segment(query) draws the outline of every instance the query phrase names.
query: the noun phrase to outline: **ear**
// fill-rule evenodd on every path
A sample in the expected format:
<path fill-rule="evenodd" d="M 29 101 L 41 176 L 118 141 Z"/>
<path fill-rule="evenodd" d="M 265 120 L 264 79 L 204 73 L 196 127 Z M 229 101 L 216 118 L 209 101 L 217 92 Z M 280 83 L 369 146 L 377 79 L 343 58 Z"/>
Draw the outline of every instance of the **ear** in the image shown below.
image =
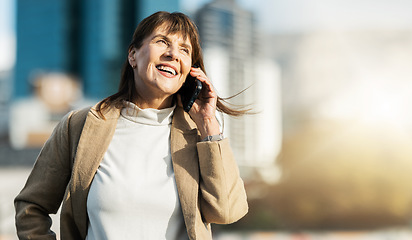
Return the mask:
<path fill-rule="evenodd" d="M 136 62 L 135 61 L 135 57 L 136 49 L 134 48 L 130 48 L 129 50 L 128 59 L 129 63 L 132 67 L 135 66 Z"/>
<path fill-rule="evenodd" d="M 128 57 L 131 58 L 129 57 L 134 57 L 135 52 L 136 54 L 136 49 L 133 47 L 132 46 L 129 50 L 129 51 Z"/>

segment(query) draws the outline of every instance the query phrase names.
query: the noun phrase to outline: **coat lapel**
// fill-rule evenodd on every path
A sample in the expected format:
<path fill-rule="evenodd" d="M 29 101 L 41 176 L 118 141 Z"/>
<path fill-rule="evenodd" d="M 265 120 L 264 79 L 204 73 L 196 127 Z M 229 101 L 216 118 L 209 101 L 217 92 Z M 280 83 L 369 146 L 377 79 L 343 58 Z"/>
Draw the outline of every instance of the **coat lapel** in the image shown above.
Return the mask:
<path fill-rule="evenodd" d="M 178 192 L 184 218 L 189 236 L 192 240 L 195 238 L 195 224 L 197 209 L 198 192 L 199 180 L 199 167 L 196 144 L 198 141 L 198 136 L 195 123 L 190 119 L 189 115 L 185 113 L 181 107 L 176 107 L 173 118 L 173 122 L 171 130 L 171 148 L 173 165 Z"/>
<path fill-rule="evenodd" d="M 105 120 L 99 116 L 93 107 L 88 114 L 83 129 L 79 142 L 73 167 L 70 192 L 71 191 L 73 215 L 82 237 L 85 238 L 87 234 L 88 221 L 87 216 L 87 198 L 90 187 L 96 172 L 105 153 L 112 139 L 120 113 L 120 110 L 111 107 L 105 114 Z M 195 239 L 195 224 L 199 192 L 198 188 L 199 184 L 199 167 L 196 144 L 198 141 L 198 134 L 195 123 L 191 120 L 189 115 L 183 111 L 182 107 L 177 107 L 174 113 L 171 130 L 171 153 L 177 188 L 184 218 L 190 239 Z"/>
<path fill-rule="evenodd" d="M 112 139 L 120 112 L 117 108 L 110 108 L 105 114 L 105 120 L 99 116 L 93 107 L 89 112 L 87 116 L 79 142 L 76 155 L 74 162 L 72 174 L 72 182 L 70 191 L 72 195 L 72 205 L 74 218 L 82 236 L 82 237 L 86 237 L 87 231 L 87 198 L 90 186 L 93 179 L 103 157 Z"/>

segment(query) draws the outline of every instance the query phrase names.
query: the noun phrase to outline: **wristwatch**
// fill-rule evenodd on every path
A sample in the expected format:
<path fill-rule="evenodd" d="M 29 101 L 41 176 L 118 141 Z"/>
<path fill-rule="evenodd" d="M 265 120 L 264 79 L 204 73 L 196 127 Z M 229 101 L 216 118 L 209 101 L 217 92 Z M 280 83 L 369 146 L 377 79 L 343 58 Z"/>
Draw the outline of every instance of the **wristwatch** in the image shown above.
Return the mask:
<path fill-rule="evenodd" d="M 210 135 L 203 139 L 202 142 L 209 141 L 219 141 L 223 139 L 224 138 L 222 133 L 221 133 L 217 135 Z"/>

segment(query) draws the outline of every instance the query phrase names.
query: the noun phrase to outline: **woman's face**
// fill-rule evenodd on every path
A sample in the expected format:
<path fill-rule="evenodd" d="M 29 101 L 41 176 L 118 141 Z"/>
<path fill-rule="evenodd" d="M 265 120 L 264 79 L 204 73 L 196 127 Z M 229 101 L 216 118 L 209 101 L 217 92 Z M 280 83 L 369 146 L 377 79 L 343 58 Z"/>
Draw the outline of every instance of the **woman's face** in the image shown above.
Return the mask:
<path fill-rule="evenodd" d="M 140 100 L 149 101 L 154 99 L 163 100 L 172 98 L 172 95 L 178 91 L 184 82 L 191 69 L 192 57 L 192 47 L 188 36 L 185 40 L 182 35 L 178 33 L 168 34 L 164 27 L 161 26 L 156 29 L 143 42 L 142 46 L 138 49 L 134 48 L 129 51 L 129 61 L 132 66 L 136 66 L 134 69 L 135 84 L 137 93 Z"/>

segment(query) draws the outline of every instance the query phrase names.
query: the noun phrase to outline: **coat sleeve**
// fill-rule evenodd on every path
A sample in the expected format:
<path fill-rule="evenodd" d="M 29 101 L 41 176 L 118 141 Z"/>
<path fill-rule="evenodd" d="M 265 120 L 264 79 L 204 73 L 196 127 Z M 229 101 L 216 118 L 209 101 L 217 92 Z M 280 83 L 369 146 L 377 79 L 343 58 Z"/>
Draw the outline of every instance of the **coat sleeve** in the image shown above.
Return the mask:
<path fill-rule="evenodd" d="M 236 222 L 248 212 L 248 206 L 246 194 L 243 181 L 240 177 L 238 167 L 234 159 L 233 154 L 228 139 L 224 139 L 220 141 L 208 142 L 201 142 L 197 143 L 199 159 L 201 180 L 200 181 L 201 200 L 200 205 L 203 216 L 206 222 L 210 223 L 225 224 Z"/>
<path fill-rule="evenodd" d="M 49 214 L 55 214 L 58 210 L 63 198 L 71 173 L 69 127 L 69 123 L 72 113 L 68 113 L 55 128 L 52 134 L 43 147 L 39 155 L 24 187 L 14 200 L 16 213 L 15 220 L 17 232 L 19 239 L 56 239 L 55 233 L 50 229 L 52 222 Z"/>

